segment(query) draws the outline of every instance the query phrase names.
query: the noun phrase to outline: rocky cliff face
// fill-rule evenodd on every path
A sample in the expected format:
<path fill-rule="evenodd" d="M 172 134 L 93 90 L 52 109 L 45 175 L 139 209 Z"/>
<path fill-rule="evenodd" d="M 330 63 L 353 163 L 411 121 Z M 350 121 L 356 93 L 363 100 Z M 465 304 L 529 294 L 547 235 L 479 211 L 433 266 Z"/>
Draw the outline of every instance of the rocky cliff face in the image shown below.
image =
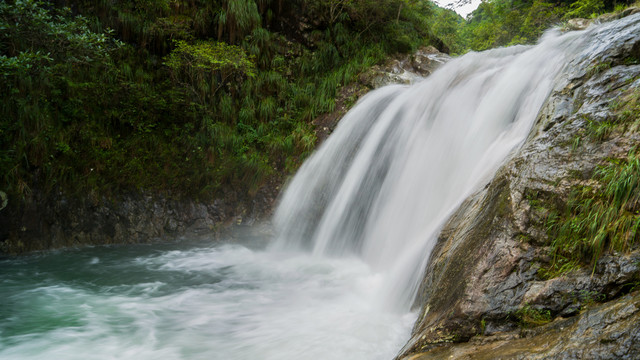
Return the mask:
<path fill-rule="evenodd" d="M 33 251 L 92 245 L 149 243 L 163 241 L 175 240 L 181 237 L 207 236 L 213 238 L 228 229 L 230 225 L 243 225 L 250 224 L 269 215 L 279 188 L 277 184 L 264 188 L 254 197 L 242 197 L 232 191 L 212 201 L 200 201 L 188 199 L 176 199 L 156 194 L 123 194 L 109 198 L 87 196 L 83 198 L 74 198 L 59 194 L 47 194 L 33 193 L 23 202 L 15 204 L 10 202 L 0 210 L 0 254 L 20 254 Z"/>
<path fill-rule="evenodd" d="M 593 31 L 595 51 L 582 54 L 571 64 L 543 108 L 529 137 L 520 150 L 499 170 L 491 183 L 466 201 L 451 218 L 442 231 L 430 260 L 417 302 L 420 314 L 411 339 L 400 354 L 398 359 L 533 359 L 552 358 L 575 359 L 637 359 L 640 353 L 640 293 L 640 249 L 634 244 L 625 254 L 610 253 L 603 256 L 592 266 L 582 266 L 556 276 L 543 276 L 551 264 L 550 247 L 553 239 L 548 230 L 548 217 L 552 209 L 564 209 L 573 190 L 588 183 L 598 190 L 593 175 L 596 169 L 612 159 L 624 159 L 640 142 L 637 100 L 640 88 L 640 13 L 609 24 L 607 28 Z"/>

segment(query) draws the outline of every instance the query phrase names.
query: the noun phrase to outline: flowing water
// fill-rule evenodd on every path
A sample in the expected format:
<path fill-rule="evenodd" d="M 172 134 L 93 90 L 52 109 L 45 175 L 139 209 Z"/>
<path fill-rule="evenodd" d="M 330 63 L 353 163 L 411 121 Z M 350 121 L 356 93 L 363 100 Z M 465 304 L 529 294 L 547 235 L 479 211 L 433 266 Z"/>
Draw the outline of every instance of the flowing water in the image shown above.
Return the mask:
<path fill-rule="evenodd" d="M 410 307 L 436 236 L 444 221 L 466 196 L 485 184 L 513 149 L 522 144 L 558 75 L 592 33 L 576 32 L 563 35 L 552 32 L 536 47 L 515 47 L 459 57 L 414 86 L 389 86 L 370 93 L 343 119 L 334 133 L 304 165 L 288 186 L 273 221 L 277 234 L 266 249 L 254 247 L 264 239 L 220 243 L 186 242 L 168 245 L 100 247 L 0 259 L 0 359 L 241 359 L 391 359 L 408 338 L 415 316 Z"/>
<path fill-rule="evenodd" d="M 478 187 L 486 184 L 511 151 L 525 140 L 541 107 L 553 88 L 555 81 L 582 42 L 581 33 L 560 34 L 552 32 L 536 47 L 520 46 L 469 54 L 448 63 L 426 79 L 412 86 L 389 86 L 368 94 L 357 107 L 343 118 L 334 133 L 300 169 L 285 193 L 274 220 L 280 232 L 274 249 L 306 249 L 317 256 L 356 256 L 383 275 L 381 290 L 375 300 L 381 308 L 394 311 L 405 311 L 410 308 L 439 229 L 454 209 Z"/>
<path fill-rule="evenodd" d="M 0 261 L 2 305 L 0 309 L 0 359 L 208 359 L 293 359 L 302 356 L 315 359 L 390 359 L 406 339 L 413 317 L 400 313 L 378 311 L 369 302 L 379 284 L 379 278 L 360 260 L 347 258 L 341 259 L 320 258 L 309 255 L 267 252 L 238 244 L 185 243 L 172 245 L 99 247 Z"/>

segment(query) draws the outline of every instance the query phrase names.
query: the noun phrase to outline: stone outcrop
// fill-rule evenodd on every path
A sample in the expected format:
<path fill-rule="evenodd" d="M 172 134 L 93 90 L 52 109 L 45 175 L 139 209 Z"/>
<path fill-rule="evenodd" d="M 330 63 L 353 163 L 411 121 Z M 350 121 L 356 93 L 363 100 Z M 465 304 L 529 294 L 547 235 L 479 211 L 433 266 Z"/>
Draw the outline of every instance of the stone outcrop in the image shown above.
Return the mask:
<path fill-rule="evenodd" d="M 451 59 L 449 55 L 442 53 L 432 46 L 427 46 L 419 49 L 414 53 L 408 56 L 400 56 L 391 59 L 385 64 L 381 66 L 374 66 L 367 72 L 360 77 L 360 81 L 368 87 L 373 89 L 392 84 L 411 84 L 429 75 L 439 67 Z"/>
<path fill-rule="evenodd" d="M 419 316 L 411 339 L 399 355 L 398 359 L 524 359 L 637 358 L 640 333 L 638 318 L 640 275 L 640 248 L 625 254 L 611 254 L 601 257 L 593 268 L 581 268 L 548 280 L 538 271 L 550 265 L 549 236 L 544 222 L 550 208 L 563 208 L 573 187 L 589 183 L 596 168 L 612 158 L 623 159 L 640 141 L 637 125 L 612 126 L 606 134 L 593 134 L 593 128 L 603 124 L 614 124 L 617 117 L 615 103 L 640 90 L 640 13 L 626 18 L 611 30 L 596 32 L 593 37 L 603 36 L 594 52 L 585 52 L 572 63 L 544 106 L 528 139 L 497 173 L 485 188 L 466 200 L 443 228 L 429 262 L 416 304 L 419 308 Z M 536 318 L 549 325 L 531 330 L 527 328 L 536 324 Z"/>
<path fill-rule="evenodd" d="M 526 329 L 516 334 L 504 333 L 490 336 L 476 337 L 463 344 L 448 344 L 428 352 L 408 356 L 406 360 L 419 360 L 452 359 L 461 360 L 474 359 L 478 360 L 555 359 L 577 360 L 586 359 L 637 359 L 640 352 L 640 332 L 637 328 L 640 323 L 640 292 L 633 295 L 628 295 L 616 300 L 595 306 L 576 316 L 568 318 L 560 318 L 549 324 L 533 329 Z"/>
<path fill-rule="evenodd" d="M 274 185 L 265 188 L 254 197 L 241 197 L 231 192 L 211 201 L 199 201 L 188 199 L 175 199 L 165 196 L 136 193 L 128 195 L 123 194 L 108 198 L 100 198 L 89 196 L 82 199 L 68 197 L 61 194 L 51 194 L 45 195 L 34 193 L 22 203 L 16 205 L 10 203 L 0 211 L 0 254 L 19 254 L 34 251 L 93 245 L 148 243 L 175 240 L 186 236 L 190 238 L 201 236 L 213 238 L 225 232 L 232 225 L 248 225 L 269 215 L 277 196 L 278 186 Z"/>

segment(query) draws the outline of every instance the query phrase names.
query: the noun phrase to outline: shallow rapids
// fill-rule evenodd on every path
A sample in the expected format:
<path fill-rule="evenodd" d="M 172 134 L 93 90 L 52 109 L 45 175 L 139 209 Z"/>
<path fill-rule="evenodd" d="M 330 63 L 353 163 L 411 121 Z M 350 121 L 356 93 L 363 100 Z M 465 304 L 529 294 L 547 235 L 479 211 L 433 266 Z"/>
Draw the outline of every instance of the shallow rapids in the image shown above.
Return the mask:
<path fill-rule="evenodd" d="M 0 309 L 0 360 L 52 359 L 131 359 L 274 360 L 307 358 L 318 359 L 391 359 L 408 336 L 414 317 L 411 313 L 380 312 L 370 301 L 381 285 L 379 276 L 360 260 L 352 258 L 335 259 L 314 257 L 307 254 L 267 252 L 235 244 L 214 246 L 196 243 L 185 245 L 101 247 L 0 260 L 2 305 Z"/>

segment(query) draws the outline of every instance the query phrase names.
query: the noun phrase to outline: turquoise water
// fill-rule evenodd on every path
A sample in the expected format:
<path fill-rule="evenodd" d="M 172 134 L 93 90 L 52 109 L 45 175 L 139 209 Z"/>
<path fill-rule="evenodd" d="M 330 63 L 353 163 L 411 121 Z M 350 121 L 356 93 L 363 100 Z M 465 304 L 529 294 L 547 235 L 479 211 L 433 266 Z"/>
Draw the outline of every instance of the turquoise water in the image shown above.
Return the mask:
<path fill-rule="evenodd" d="M 291 359 L 295 358 L 338 359 L 391 359 L 408 337 L 415 314 L 384 312 L 370 300 L 380 284 L 379 275 L 358 259 L 314 257 L 304 253 L 271 252 L 236 243 L 216 243 L 200 241 L 173 244 L 99 247 L 1 259 L 0 292 L 2 299 L 0 310 L 0 359 Z"/>

